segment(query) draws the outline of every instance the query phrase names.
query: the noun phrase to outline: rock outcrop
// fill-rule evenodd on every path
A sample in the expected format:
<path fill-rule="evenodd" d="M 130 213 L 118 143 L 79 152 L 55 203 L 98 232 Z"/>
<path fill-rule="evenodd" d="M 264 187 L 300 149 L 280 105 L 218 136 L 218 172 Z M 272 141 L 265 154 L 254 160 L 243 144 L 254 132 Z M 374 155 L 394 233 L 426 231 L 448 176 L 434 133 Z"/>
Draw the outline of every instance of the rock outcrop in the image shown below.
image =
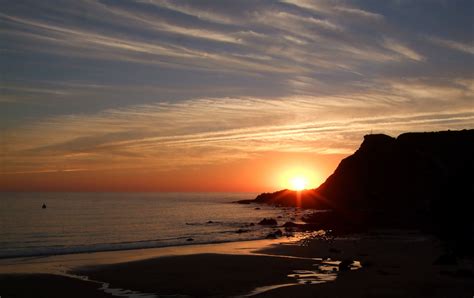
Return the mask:
<path fill-rule="evenodd" d="M 342 210 L 349 209 L 378 209 L 388 207 L 395 207 L 423 211 L 437 198 L 448 185 L 459 184 L 463 176 L 472 178 L 474 167 L 474 130 L 464 130 L 428 133 L 405 133 L 396 138 L 381 134 L 366 135 L 360 148 L 352 155 L 342 160 L 333 174 L 318 188 L 299 192 L 288 190 L 282 190 L 272 193 L 262 193 L 252 202 L 288 206 L 298 206 L 306 208 Z M 456 185 L 467 192 L 472 191 L 473 182 L 465 185 Z"/>
<path fill-rule="evenodd" d="M 460 233 L 474 237 L 474 230 L 472 216 L 474 193 L 474 130 L 464 130 L 422 133 L 406 133 L 395 138 L 382 134 L 366 135 L 359 149 L 352 155 L 342 160 L 333 174 L 319 188 L 300 192 L 284 190 L 273 193 L 262 193 L 253 202 L 287 206 L 299 206 L 304 208 L 329 209 L 334 211 L 322 216 L 321 214 L 314 216 L 320 221 L 325 217 L 324 223 L 333 222 L 346 227 L 355 224 L 361 226 L 388 226 L 398 228 L 409 227 L 434 229 L 444 235 Z"/>
<path fill-rule="evenodd" d="M 278 223 L 275 219 L 271 218 L 265 218 L 263 219 L 257 224 L 262 225 L 271 225 L 276 226 Z"/>
<path fill-rule="evenodd" d="M 388 208 L 405 209 L 423 212 L 439 197 L 445 188 L 459 180 L 460 175 L 471 177 L 474 169 L 474 130 L 463 130 L 432 133 L 405 133 L 395 139 L 385 135 L 366 135 L 360 149 L 342 161 L 336 170 L 315 192 L 327 199 L 327 203 L 331 209 L 384 209 Z M 466 192 L 472 191 L 472 183 L 463 186 L 459 185 Z"/>

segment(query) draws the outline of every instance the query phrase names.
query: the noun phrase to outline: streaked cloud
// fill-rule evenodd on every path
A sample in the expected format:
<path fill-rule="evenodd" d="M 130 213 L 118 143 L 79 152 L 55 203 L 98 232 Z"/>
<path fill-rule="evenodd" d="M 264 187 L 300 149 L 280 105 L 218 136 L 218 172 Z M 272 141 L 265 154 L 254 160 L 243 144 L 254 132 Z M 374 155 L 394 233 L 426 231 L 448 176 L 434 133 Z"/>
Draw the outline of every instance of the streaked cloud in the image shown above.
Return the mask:
<path fill-rule="evenodd" d="M 369 20 L 379 21 L 384 19 L 383 15 L 365 10 L 355 7 L 349 6 L 351 1 L 341 1 L 346 2 L 344 6 L 339 6 L 336 1 L 323 1 L 301 0 L 283 0 L 280 2 L 291 4 L 299 7 L 316 13 L 332 15 L 341 15 L 346 17 L 351 16 L 359 18 L 365 18 Z"/>
<path fill-rule="evenodd" d="M 412 49 L 411 49 L 405 45 L 392 39 L 386 38 L 384 40 L 384 46 L 388 49 L 393 51 L 401 55 L 402 56 L 415 61 L 421 61 L 425 60 L 425 57 L 424 57 Z"/>
<path fill-rule="evenodd" d="M 455 50 L 463 52 L 474 55 L 474 41 L 471 40 L 471 43 L 465 43 L 451 40 L 434 37 L 430 37 L 429 40 L 436 44 Z"/>
<path fill-rule="evenodd" d="M 456 5 L 465 9 L 457 11 L 437 0 L 429 4 L 421 2 L 320 0 L 246 1 L 131 0 L 35 1 L 0 1 L 0 61 L 2 76 L 0 83 L 1 171 L 3 175 L 25 173 L 76 172 L 123 169 L 158 169 L 164 171 L 192 166 L 216 166 L 230 161 L 249 159 L 271 152 L 300 152 L 320 154 L 348 154 L 357 148 L 363 135 L 372 131 L 394 135 L 406 131 L 415 131 L 474 128 L 474 114 L 472 102 L 474 97 L 472 27 L 472 1 L 456 0 Z M 447 21 L 440 25 L 440 17 Z"/>
<path fill-rule="evenodd" d="M 360 9 L 348 7 L 340 6 L 336 6 L 334 9 L 337 11 L 344 13 L 342 14 L 347 14 L 364 18 L 366 18 L 379 21 L 384 19 L 383 15 L 375 13 Z"/>
<path fill-rule="evenodd" d="M 431 85 L 425 81 L 412 82 L 404 81 L 396 82 L 388 81 L 382 89 L 356 94 L 340 94 L 336 96 L 294 96 L 277 99 L 245 98 L 205 98 L 188 100 L 177 103 L 168 102 L 108 110 L 92 115 L 72 115 L 55 117 L 5 132 L 11 146 L 6 146 L 8 154 L 4 161 L 4 173 L 40 170 L 45 160 L 50 160 L 51 164 L 69 164 L 73 169 L 90 170 L 101 170 L 118 168 L 122 166 L 135 167 L 155 167 L 163 170 L 181 166 L 210 164 L 231 158 L 240 159 L 267 151 L 329 153 L 349 154 L 360 141 L 361 136 L 374 130 L 395 135 L 408 130 L 461 129 L 474 121 L 474 111 L 464 105 L 452 106 L 446 98 L 464 100 L 472 99 L 472 81 L 454 81 L 445 86 Z M 16 164 L 16 160 L 31 161 L 27 166 Z M 439 109 L 450 105 L 450 111 Z M 353 110 L 358 110 L 358 117 L 353 116 Z M 334 135 L 346 136 L 339 140 Z M 461 90 L 453 86 L 466 86 Z"/>

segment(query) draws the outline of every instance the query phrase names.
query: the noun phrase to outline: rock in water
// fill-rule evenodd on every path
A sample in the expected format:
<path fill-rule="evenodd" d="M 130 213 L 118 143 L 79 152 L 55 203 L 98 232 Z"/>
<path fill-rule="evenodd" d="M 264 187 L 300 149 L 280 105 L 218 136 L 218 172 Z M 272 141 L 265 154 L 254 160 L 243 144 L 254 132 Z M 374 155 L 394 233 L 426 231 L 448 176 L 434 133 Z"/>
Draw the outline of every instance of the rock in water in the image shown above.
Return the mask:
<path fill-rule="evenodd" d="M 262 225 L 277 225 L 277 221 L 275 219 L 271 218 L 268 219 L 266 218 L 263 219 L 257 224 Z"/>

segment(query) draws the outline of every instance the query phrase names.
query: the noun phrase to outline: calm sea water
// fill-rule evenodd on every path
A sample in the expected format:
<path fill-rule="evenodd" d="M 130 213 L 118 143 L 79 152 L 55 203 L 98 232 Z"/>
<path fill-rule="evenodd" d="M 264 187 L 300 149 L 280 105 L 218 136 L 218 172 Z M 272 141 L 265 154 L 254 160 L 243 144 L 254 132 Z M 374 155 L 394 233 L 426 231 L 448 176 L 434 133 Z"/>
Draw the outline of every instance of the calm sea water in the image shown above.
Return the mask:
<path fill-rule="evenodd" d="M 267 206 L 259 206 L 262 210 L 255 210 L 256 205 L 243 205 L 231 203 L 237 200 L 254 198 L 256 194 L 243 193 L 0 193 L 0 257 L 24 256 L 139 248 L 156 247 L 197 243 L 209 243 L 246 240 L 264 238 L 271 228 L 249 224 L 256 223 L 265 217 L 282 217 L 278 220 L 283 223 L 295 215 L 293 211 L 285 210 Z M 235 233 L 239 229 L 249 229 L 244 233 Z M 43 202 L 47 205 L 46 209 L 41 209 Z M 186 241 L 191 237 L 194 241 Z"/>

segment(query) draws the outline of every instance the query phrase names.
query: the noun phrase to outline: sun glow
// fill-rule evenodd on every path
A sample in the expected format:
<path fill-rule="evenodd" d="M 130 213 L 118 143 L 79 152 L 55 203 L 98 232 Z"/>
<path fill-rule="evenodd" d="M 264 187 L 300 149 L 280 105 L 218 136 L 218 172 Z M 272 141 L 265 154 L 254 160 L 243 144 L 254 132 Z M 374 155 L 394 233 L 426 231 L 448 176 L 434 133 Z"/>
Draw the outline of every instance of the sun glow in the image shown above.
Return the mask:
<path fill-rule="evenodd" d="M 318 169 L 310 165 L 306 165 L 298 164 L 298 165 L 287 167 L 282 167 L 276 172 L 277 174 L 274 179 L 278 184 L 279 189 L 288 189 L 292 190 L 299 191 L 306 189 L 311 189 L 315 188 L 319 186 L 322 180 L 319 174 Z"/>
<path fill-rule="evenodd" d="M 308 184 L 308 182 L 306 178 L 302 177 L 295 177 L 290 180 L 291 188 L 293 190 L 300 191 L 306 188 Z"/>

